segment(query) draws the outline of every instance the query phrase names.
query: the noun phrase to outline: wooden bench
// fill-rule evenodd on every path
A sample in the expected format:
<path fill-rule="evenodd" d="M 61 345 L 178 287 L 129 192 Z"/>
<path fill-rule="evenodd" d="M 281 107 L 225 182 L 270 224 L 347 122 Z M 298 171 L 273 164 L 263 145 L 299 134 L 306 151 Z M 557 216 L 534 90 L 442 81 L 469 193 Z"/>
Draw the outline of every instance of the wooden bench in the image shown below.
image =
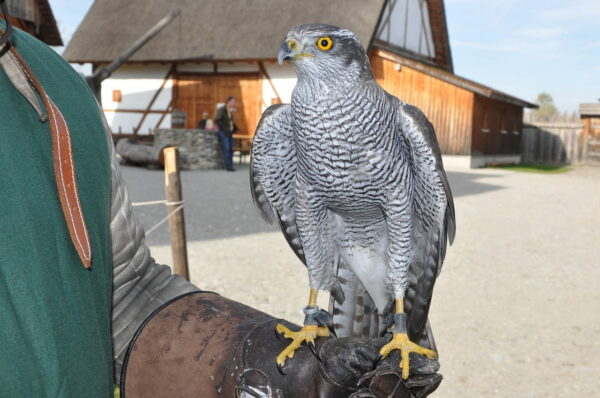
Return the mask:
<path fill-rule="evenodd" d="M 233 146 L 232 150 L 239 153 L 239 164 L 241 164 L 243 159 L 243 155 L 249 155 L 251 151 L 252 142 L 253 138 L 253 135 L 243 134 L 234 134 L 232 138 L 233 138 Z"/>

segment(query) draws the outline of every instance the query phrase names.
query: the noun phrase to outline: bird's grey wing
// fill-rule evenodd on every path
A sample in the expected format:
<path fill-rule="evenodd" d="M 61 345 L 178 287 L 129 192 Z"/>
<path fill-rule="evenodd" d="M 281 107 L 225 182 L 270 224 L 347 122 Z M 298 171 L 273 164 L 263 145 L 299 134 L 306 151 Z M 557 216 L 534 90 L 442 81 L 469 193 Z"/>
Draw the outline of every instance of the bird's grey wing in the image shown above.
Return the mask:
<path fill-rule="evenodd" d="M 422 112 L 416 107 L 405 104 L 399 104 L 399 132 L 407 147 L 413 180 L 413 230 L 411 252 L 411 261 L 409 269 L 409 287 L 405 297 L 405 307 L 407 315 L 407 325 L 409 336 L 418 342 L 426 334 L 428 313 L 435 281 L 441 269 L 445 255 L 447 242 L 453 243 L 456 227 L 454 206 L 451 190 L 443 167 L 441 154 L 433 126 Z"/>
<path fill-rule="evenodd" d="M 275 221 L 278 222 L 286 239 L 293 250 L 303 263 L 305 263 L 304 253 L 301 240 L 297 230 L 295 212 L 294 214 L 295 196 L 296 155 L 292 127 L 291 108 L 289 104 L 271 105 L 263 114 L 256 130 L 251 151 L 250 180 L 252 198 L 264 219 L 271 224 Z"/>

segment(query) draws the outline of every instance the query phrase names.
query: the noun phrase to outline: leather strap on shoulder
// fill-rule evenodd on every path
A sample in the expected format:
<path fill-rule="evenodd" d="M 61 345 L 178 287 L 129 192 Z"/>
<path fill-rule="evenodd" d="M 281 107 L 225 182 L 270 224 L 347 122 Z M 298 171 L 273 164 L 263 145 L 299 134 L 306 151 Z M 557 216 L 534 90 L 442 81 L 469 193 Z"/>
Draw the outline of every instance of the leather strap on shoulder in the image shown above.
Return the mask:
<path fill-rule="evenodd" d="M 14 47 L 9 43 L 9 52 L 15 57 L 18 66 L 31 84 L 39 94 L 46 109 L 51 132 L 53 151 L 53 162 L 57 188 L 62 209 L 71 239 L 84 267 L 91 268 L 91 245 L 78 194 L 69 128 L 60 110 L 47 94 L 25 61 Z"/>

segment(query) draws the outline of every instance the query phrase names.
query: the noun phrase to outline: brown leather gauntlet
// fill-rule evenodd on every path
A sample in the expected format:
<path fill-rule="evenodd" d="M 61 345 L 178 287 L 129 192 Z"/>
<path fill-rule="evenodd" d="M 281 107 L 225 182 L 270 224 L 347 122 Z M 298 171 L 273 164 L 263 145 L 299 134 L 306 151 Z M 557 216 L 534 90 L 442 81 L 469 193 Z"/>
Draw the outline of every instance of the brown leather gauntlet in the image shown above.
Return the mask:
<path fill-rule="evenodd" d="M 279 339 L 274 332 L 276 323 L 282 322 L 293 329 L 297 327 L 239 303 L 224 298 L 214 293 L 196 292 L 182 297 L 162 307 L 141 327 L 129 348 L 123 368 L 121 392 L 123 398 L 152 397 L 201 397 L 284 398 L 388 397 L 409 398 L 426 396 L 440 384 L 441 377 L 437 372 L 437 362 L 425 360 L 419 365 L 411 359 L 415 374 L 406 382 L 402 381 L 392 365 L 393 359 L 387 359 L 373 372 L 373 367 L 380 347 L 385 343 L 386 339 L 321 338 L 316 340 L 318 360 L 305 345 L 297 350 L 293 358 L 287 360 L 283 375 L 277 370 L 275 357 L 291 340 Z"/>

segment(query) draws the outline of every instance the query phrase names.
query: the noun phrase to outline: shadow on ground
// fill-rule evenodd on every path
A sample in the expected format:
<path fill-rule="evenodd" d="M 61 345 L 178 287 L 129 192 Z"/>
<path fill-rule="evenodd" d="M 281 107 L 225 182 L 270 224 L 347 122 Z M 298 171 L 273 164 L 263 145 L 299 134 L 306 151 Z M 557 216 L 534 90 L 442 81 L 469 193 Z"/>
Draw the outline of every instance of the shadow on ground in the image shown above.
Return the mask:
<path fill-rule="evenodd" d="M 504 177 L 499 174 L 483 174 L 472 172 L 466 172 L 448 171 L 447 174 L 453 195 L 455 198 L 459 197 L 480 194 L 504 188 L 502 186 L 489 183 L 487 180 L 492 179 L 499 179 Z M 484 179 L 487 181 L 480 181 Z"/>
<path fill-rule="evenodd" d="M 185 216 L 187 237 L 188 241 L 217 239 L 263 232 L 275 231 L 279 228 L 269 225 L 260 217 L 251 200 L 250 192 L 248 164 L 237 166 L 237 171 L 232 173 L 222 170 L 200 171 L 182 171 L 182 182 L 185 205 Z M 122 173 L 133 201 L 138 202 L 165 199 L 163 170 L 150 170 L 129 166 L 122 166 Z M 479 194 L 503 188 L 501 186 L 488 183 L 487 179 L 502 178 L 502 175 L 449 171 L 448 174 L 454 197 Z M 136 207 L 135 212 L 147 231 L 166 216 L 165 205 L 151 206 Z M 147 245 L 169 245 L 168 227 L 166 223 L 147 236 Z"/>

